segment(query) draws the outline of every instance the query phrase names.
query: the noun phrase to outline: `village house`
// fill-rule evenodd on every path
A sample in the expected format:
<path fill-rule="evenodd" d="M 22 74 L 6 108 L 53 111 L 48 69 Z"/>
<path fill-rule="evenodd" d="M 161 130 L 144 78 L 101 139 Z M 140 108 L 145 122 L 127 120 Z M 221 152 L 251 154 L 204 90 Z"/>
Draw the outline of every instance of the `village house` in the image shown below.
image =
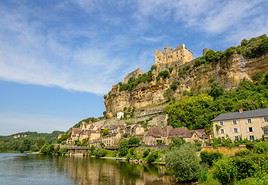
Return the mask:
<path fill-rule="evenodd" d="M 236 141 L 242 139 L 247 139 L 251 141 L 264 138 L 266 140 L 268 140 L 268 108 L 264 109 L 262 109 L 247 111 L 240 110 L 239 112 L 235 112 L 225 113 L 221 114 L 212 120 L 213 124 L 213 129 L 214 137 L 217 138 L 229 138 L 233 141 Z"/>
<path fill-rule="evenodd" d="M 144 136 L 143 141 L 145 145 L 153 145 L 162 144 L 167 145 L 171 143 L 174 138 L 181 138 L 187 142 L 193 143 L 198 142 L 205 143 L 207 137 L 204 131 L 200 129 L 198 130 L 190 130 L 185 127 L 179 128 L 173 128 L 169 126 L 163 128 L 159 127 L 155 127 L 149 128 L 148 133 Z"/>

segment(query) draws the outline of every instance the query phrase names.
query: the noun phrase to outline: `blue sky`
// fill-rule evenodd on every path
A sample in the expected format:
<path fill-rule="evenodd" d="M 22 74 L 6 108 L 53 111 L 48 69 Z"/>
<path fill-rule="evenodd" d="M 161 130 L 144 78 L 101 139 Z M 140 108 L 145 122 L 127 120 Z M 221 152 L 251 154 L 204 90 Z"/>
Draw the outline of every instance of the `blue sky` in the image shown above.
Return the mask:
<path fill-rule="evenodd" d="M 101 115 L 104 110 L 103 95 L 127 73 L 139 67 L 146 71 L 153 63 L 153 57 L 155 49 L 160 49 L 166 46 L 174 47 L 181 43 L 186 43 L 187 47 L 192 50 L 195 56 L 199 56 L 205 47 L 221 50 L 229 46 L 238 44 L 242 38 L 246 38 L 268 33 L 268 4 L 266 0 L 237 0 L 233 1 L 223 0 L 125 0 L 110 1 L 98 0 L 10 0 L 1 0 L 0 5 L 0 135 L 6 135 L 14 132 L 31 130 L 47 132 L 54 130 L 65 130 L 82 118 Z"/>

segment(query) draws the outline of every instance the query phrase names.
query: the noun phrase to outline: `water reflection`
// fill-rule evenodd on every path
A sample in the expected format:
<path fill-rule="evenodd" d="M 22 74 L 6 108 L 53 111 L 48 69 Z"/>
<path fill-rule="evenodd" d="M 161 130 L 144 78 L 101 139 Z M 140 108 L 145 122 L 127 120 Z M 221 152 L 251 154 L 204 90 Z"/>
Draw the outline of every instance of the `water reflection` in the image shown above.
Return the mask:
<path fill-rule="evenodd" d="M 109 160 L 95 159 L 55 157 L 51 157 L 40 155 L 26 155 L 0 154 L 0 184 L 11 185 L 34 185 L 38 184 L 55 185 L 109 185 L 175 185 L 174 179 L 170 176 L 166 174 L 166 170 L 163 166 L 157 167 L 150 166 L 133 165 L 123 162 Z"/>
<path fill-rule="evenodd" d="M 159 185 L 174 185 L 174 178 L 165 174 L 165 168 L 160 166 L 161 167 L 149 167 L 138 165 L 131 165 L 127 163 L 123 162 L 108 160 L 97 159 L 69 158 L 56 158 L 57 160 L 55 162 L 57 167 L 61 170 L 65 170 L 68 177 L 73 180 L 79 185 L 141 185 L 152 185 L 150 184 Z"/>

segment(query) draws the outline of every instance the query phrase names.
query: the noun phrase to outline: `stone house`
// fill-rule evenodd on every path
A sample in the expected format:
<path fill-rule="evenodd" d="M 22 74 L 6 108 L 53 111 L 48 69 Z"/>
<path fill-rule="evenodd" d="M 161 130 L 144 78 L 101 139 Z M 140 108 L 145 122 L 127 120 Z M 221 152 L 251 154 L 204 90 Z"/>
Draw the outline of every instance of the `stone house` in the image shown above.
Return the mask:
<path fill-rule="evenodd" d="M 119 131 L 119 133 L 115 133 L 107 135 L 108 136 L 103 136 L 101 139 L 101 143 L 103 143 L 105 148 L 118 148 L 121 137 L 122 139 L 122 135 Z"/>
<path fill-rule="evenodd" d="M 80 136 L 80 134 L 82 131 L 82 129 L 80 128 L 71 128 L 71 135 L 69 139 L 67 140 L 67 144 L 73 144 L 73 142 L 78 141 Z"/>
<path fill-rule="evenodd" d="M 203 134 L 206 132 L 199 130 L 190 130 L 185 127 L 177 128 L 173 128 L 169 126 L 168 126 L 163 128 L 159 127 L 155 127 L 149 128 L 148 132 L 144 137 L 143 141 L 145 145 L 152 145 L 163 144 L 167 145 L 171 143 L 174 138 L 181 138 L 185 140 L 187 142 L 193 143 L 197 142 L 201 142 L 204 143 L 207 136 Z"/>
<path fill-rule="evenodd" d="M 268 136 L 268 108 L 264 109 L 262 109 L 247 111 L 240 110 L 239 112 L 235 112 L 225 113 L 221 114 L 212 120 L 213 124 L 213 133 L 215 138 L 229 138 L 233 141 L 239 140 L 242 139 L 247 139 L 252 141 L 258 139 L 267 138 Z"/>

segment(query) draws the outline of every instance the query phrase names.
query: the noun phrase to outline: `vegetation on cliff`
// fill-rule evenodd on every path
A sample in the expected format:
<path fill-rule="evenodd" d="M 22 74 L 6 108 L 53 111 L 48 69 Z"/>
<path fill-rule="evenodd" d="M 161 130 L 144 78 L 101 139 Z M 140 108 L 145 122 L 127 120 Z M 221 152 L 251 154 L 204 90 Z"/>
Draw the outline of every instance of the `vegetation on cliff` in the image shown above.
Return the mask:
<path fill-rule="evenodd" d="M 212 119 L 221 113 L 227 112 L 238 111 L 239 109 L 250 110 L 268 107 L 268 72 L 266 75 L 262 74 L 258 74 L 253 78 L 254 80 L 253 82 L 249 81 L 242 81 L 238 87 L 234 89 L 230 90 L 223 90 L 223 88 L 218 85 L 213 84 L 210 89 L 206 94 L 190 94 L 190 95 L 181 97 L 178 101 L 172 102 L 166 107 L 165 111 L 169 116 L 168 123 L 174 127 L 181 127 L 185 126 L 191 129 L 206 128 L 210 128 Z"/>

